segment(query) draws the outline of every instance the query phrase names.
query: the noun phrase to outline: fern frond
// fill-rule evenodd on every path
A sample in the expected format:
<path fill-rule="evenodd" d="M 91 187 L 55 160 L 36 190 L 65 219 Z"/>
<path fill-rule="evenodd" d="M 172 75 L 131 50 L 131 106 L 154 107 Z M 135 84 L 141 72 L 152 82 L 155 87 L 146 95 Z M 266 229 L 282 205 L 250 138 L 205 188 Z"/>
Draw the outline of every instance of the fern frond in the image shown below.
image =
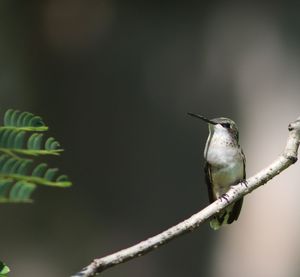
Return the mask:
<path fill-rule="evenodd" d="M 62 181 L 61 177 L 66 175 L 57 176 L 58 170 L 57 168 L 49 168 L 46 163 L 41 163 L 36 166 L 31 171 L 31 166 L 34 160 L 28 159 L 22 159 L 11 157 L 7 155 L 2 155 L 0 158 L 0 180 L 2 178 L 16 180 L 25 180 L 32 183 L 46 185 L 51 186 L 66 187 L 72 185 L 65 177 Z"/>
<path fill-rule="evenodd" d="M 36 187 L 36 185 L 25 181 L 20 181 L 16 182 L 15 180 L 11 179 L 1 179 L 0 182 L 0 203 L 30 203 L 33 201 L 29 198 Z"/>
<path fill-rule="evenodd" d="M 49 129 L 48 128 L 45 124 L 40 116 L 36 116 L 31 113 L 27 112 L 21 112 L 18 110 L 8 109 L 10 110 L 7 110 L 4 116 L 4 126 L 0 128 L 5 129 L 16 128 L 16 126 L 19 130 L 30 131 L 46 131 Z"/>
<path fill-rule="evenodd" d="M 31 197 L 32 193 L 38 185 L 61 187 L 68 187 L 72 185 L 67 176 L 58 174 L 58 168 L 49 168 L 47 164 L 41 163 L 34 165 L 34 160 L 27 158 L 28 156 L 51 155 L 58 155 L 64 150 L 60 148 L 59 142 L 52 137 L 45 139 L 41 132 L 48 130 L 48 128 L 40 117 L 27 112 L 22 112 L 10 109 L 5 113 L 4 120 L 4 126 L 0 126 L 0 202 L 4 203 L 7 202 L 13 203 L 20 202 L 32 202 Z"/>
<path fill-rule="evenodd" d="M 8 154 L 15 153 L 13 154 L 30 155 L 34 156 L 41 155 L 60 155 L 58 154 L 64 150 L 60 149 L 60 145 L 58 141 L 57 141 L 52 137 L 48 138 L 45 142 L 43 139 L 43 134 L 39 133 L 35 133 L 35 132 L 28 136 L 26 130 L 25 132 L 23 128 L 15 127 L 7 129 L 0 127 L 0 151 L 4 152 Z"/>

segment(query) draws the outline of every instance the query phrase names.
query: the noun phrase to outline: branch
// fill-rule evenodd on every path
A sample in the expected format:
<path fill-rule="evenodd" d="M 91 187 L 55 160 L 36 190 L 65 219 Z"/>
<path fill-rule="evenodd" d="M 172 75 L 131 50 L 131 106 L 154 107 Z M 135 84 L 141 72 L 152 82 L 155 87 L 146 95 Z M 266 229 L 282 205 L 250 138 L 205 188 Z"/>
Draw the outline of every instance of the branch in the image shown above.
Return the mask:
<path fill-rule="evenodd" d="M 87 277 L 94 276 L 108 268 L 112 267 L 143 255 L 161 246 L 178 237 L 194 230 L 200 226 L 204 222 L 214 215 L 218 213 L 227 206 L 264 184 L 296 162 L 300 139 L 300 116 L 297 120 L 289 124 L 288 128 L 289 132 L 287 143 L 283 153 L 272 163 L 267 167 L 248 179 L 247 180 L 247 185 L 240 183 L 230 188 L 230 189 L 227 193 L 228 202 L 220 198 L 205 208 L 189 218 L 159 234 L 130 247 L 104 257 L 96 259 L 90 264 L 72 277 Z"/>

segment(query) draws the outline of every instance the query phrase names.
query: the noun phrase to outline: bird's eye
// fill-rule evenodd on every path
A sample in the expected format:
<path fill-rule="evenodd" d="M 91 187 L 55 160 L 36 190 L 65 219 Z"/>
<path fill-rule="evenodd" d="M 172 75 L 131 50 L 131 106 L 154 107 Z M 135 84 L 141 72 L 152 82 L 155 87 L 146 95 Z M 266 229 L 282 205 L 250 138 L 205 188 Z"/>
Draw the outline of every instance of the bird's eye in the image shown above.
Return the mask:
<path fill-rule="evenodd" d="M 222 123 L 221 125 L 225 128 L 230 128 L 231 127 L 230 123 Z"/>

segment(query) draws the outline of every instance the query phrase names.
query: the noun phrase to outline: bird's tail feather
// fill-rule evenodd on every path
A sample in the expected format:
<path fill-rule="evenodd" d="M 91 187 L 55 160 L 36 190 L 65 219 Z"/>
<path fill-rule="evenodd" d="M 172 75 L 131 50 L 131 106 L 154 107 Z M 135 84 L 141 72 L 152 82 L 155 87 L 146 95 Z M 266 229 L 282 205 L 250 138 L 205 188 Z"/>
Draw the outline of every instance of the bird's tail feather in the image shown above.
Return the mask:
<path fill-rule="evenodd" d="M 227 207 L 217 215 L 210 221 L 210 227 L 215 230 L 218 230 L 222 225 L 227 224 L 231 224 L 233 221 L 238 219 L 242 205 L 243 201 L 243 197 L 236 202 L 232 204 Z"/>

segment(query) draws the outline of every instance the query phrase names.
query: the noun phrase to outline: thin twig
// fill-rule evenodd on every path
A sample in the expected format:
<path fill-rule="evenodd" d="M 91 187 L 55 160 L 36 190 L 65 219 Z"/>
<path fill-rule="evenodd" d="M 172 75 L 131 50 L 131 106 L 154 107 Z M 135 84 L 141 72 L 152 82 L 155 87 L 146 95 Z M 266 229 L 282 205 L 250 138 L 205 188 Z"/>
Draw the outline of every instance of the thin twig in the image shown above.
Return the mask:
<path fill-rule="evenodd" d="M 272 163 L 267 167 L 248 179 L 246 183 L 241 183 L 232 187 L 227 193 L 227 201 L 220 199 L 217 200 L 202 210 L 176 225 L 159 234 L 130 247 L 104 257 L 95 260 L 79 272 L 71 277 L 87 277 L 94 276 L 108 268 L 112 267 L 143 255 L 167 243 L 177 237 L 192 231 L 200 226 L 199 225 L 207 220 L 238 199 L 264 184 L 280 173 L 288 167 L 297 161 L 297 156 L 300 139 L 300 116 L 297 120 L 288 125 L 289 133 L 286 146 L 282 154 Z"/>

